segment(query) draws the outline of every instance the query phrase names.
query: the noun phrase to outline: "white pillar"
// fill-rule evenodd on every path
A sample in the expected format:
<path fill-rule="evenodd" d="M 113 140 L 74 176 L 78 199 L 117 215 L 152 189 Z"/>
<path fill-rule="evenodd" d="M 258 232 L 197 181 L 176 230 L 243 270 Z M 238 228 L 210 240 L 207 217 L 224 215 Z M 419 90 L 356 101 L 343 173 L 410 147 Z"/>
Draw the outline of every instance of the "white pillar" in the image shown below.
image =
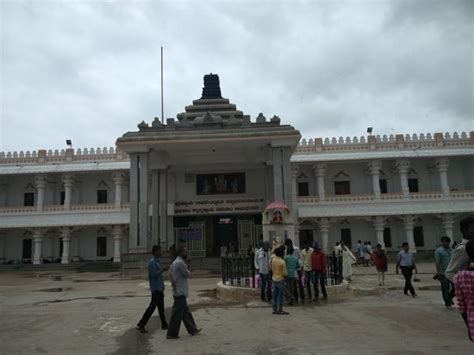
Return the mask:
<path fill-rule="evenodd" d="M 37 203 L 36 207 L 37 211 L 42 211 L 44 206 L 44 193 L 46 185 L 46 180 L 44 176 L 40 175 L 36 176 L 35 181 L 37 192 Z"/>
<path fill-rule="evenodd" d="M 73 176 L 72 174 L 65 174 L 63 177 L 63 182 L 65 194 L 64 204 L 64 208 L 65 210 L 69 210 L 71 205 L 72 197 Z"/>
<path fill-rule="evenodd" d="M 404 196 L 404 197 L 408 198 L 409 196 L 408 177 L 408 173 L 410 165 L 408 160 L 404 159 L 402 159 L 397 161 L 396 166 L 398 170 L 400 177 L 401 186 L 401 190 Z"/>
<path fill-rule="evenodd" d="M 379 200 L 381 196 L 380 185 L 380 172 L 382 165 L 381 161 L 377 160 L 375 160 L 369 162 L 369 169 L 372 176 L 372 181 L 374 197 Z"/>
<path fill-rule="evenodd" d="M 416 253 L 416 248 L 414 238 L 414 228 L 415 216 L 411 215 L 405 215 L 403 218 L 405 233 L 406 231 L 406 241 L 408 242 L 409 246 L 411 252 Z"/>
<path fill-rule="evenodd" d="M 115 186 L 115 206 L 116 208 L 120 208 L 122 204 L 123 186 L 124 178 L 122 173 L 113 173 L 113 178 Z"/>
<path fill-rule="evenodd" d="M 122 231 L 123 229 L 121 225 L 114 225 L 112 229 L 113 238 L 114 242 L 114 254 L 113 261 L 116 262 L 121 262 L 121 253 L 122 235 Z"/>
<path fill-rule="evenodd" d="M 42 238 L 43 240 L 42 232 L 41 228 L 35 228 L 33 231 L 33 249 L 34 247 L 33 254 L 33 264 L 42 264 Z"/>
<path fill-rule="evenodd" d="M 382 216 L 376 216 L 373 221 L 374 228 L 376 232 L 377 244 L 380 244 L 382 247 L 382 249 L 385 249 L 384 238 L 384 230 L 385 224 L 384 217 Z"/>
<path fill-rule="evenodd" d="M 318 192 L 320 202 L 325 200 L 325 183 L 324 179 L 326 168 L 326 164 L 320 163 L 319 164 L 315 164 L 313 167 L 315 176 L 316 176 L 317 180 Z"/>
<path fill-rule="evenodd" d="M 70 256 L 69 258 L 70 252 L 70 248 L 71 228 L 69 227 L 63 227 L 61 230 L 60 235 L 62 239 L 63 245 L 63 252 L 61 258 L 61 264 L 68 264 L 70 261 Z"/>
<path fill-rule="evenodd" d="M 448 158 L 440 158 L 436 160 L 436 164 L 439 174 L 440 180 L 441 190 L 444 196 L 449 196 L 450 194 L 450 189 L 448 181 L 448 176 L 447 174 L 448 170 L 449 162 Z"/>
<path fill-rule="evenodd" d="M 328 218 L 321 218 L 319 221 L 319 229 L 321 234 L 322 240 L 322 248 L 325 253 L 329 253 L 329 237 L 330 219 Z"/>
<path fill-rule="evenodd" d="M 294 227 L 294 235 L 292 240 L 294 245 L 300 246 L 299 239 L 299 233 L 298 210 L 298 199 L 297 184 L 298 166 L 292 166 L 290 172 L 291 176 L 292 196 L 292 203 L 291 208 Z"/>
<path fill-rule="evenodd" d="M 452 214 L 444 214 L 442 217 L 442 221 L 446 236 L 448 236 L 453 242 L 453 231 L 454 219 L 454 215 Z"/>

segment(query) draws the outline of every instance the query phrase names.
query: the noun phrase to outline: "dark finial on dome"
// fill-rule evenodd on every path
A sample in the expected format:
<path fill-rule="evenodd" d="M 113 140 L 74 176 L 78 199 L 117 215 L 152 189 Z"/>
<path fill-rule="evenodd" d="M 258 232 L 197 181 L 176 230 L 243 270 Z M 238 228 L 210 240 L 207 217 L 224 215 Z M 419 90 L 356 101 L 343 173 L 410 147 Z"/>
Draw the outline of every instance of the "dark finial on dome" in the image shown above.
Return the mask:
<path fill-rule="evenodd" d="M 220 99 L 222 98 L 221 93 L 219 79 L 218 75 L 210 73 L 204 76 L 204 86 L 202 91 L 202 95 L 201 99 Z"/>

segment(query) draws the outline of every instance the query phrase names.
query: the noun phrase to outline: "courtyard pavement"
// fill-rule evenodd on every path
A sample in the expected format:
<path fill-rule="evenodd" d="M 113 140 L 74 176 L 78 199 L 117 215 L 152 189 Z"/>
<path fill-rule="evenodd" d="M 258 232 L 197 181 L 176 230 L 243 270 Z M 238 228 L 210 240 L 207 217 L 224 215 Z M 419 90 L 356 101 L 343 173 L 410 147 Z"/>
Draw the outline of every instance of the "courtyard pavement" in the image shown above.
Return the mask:
<path fill-rule="evenodd" d="M 182 326 L 179 340 L 167 340 L 156 313 L 147 326 L 149 334 L 140 334 L 134 328 L 149 302 L 148 283 L 144 280 L 124 279 L 117 273 L 33 272 L 0 273 L 0 354 L 180 354 L 269 353 L 292 354 L 314 353 L 325 354 L 474 354 L 474 346 L 468 341 L 465 326 L 457 309 L 446 309 L 443 305 L 438 285 L 432 278 L 432 264 L 419 264 L 421 282 L 415 284 L 419 298 L 403 296 L 403 277 L 389 269 L 385 287 L 379 289 L 374 268 L 357 267 L 350 291 L 344 296 L 331 298 L 328 302 L 313 302 L 286 308 L 291 314 L 284 316 L 272 315 L 270 305 L 258 301 L 242 304 L 221 301 L 215 298 L 216 278 L 190 279 L 191 295 L 189 302 L 198 326 L 203 328 L 202 335 L 190 337 Z M 168 317 L 173 302 L 169 286 L 165 294 Z"/>

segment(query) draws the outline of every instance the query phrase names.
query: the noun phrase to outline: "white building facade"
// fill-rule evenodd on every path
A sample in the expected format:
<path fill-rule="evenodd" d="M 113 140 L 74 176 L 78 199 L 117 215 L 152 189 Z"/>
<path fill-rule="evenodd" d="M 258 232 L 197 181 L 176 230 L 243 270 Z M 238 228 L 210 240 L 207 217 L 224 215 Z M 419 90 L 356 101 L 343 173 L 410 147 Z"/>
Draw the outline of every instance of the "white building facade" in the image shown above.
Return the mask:
<path fill-rule="evenodd" d="M 206 75 L 202 96 L 174 119 L 168 119 L 164 125 L 157 118 L 149 125 L 142 121 L 137 132 L 128 132 L 118 139 L 116 148 L 0 153 L 0 263 L 27 263 L 97 261 L 111 260 L 120 263 L 123 254 L 148 253 L 152 245 L 159 244 L 166 249 L 185 242 L 195 256 L 220 256 L 222 247 L 232 244 L 241 251 L 275 235 L 263 235 L 262 214 L 269 203 L 276 200 L 284 201 L 291 211 L 286 236 L 298 243 L 318 241 L 327 251 L 342 238 L 354 247 L 358 240 L 383 244 L 386 249 L 396 251 L 404 240 L 418 253 L 433 251 L 443 234 L 460 241 L 459 220 L 474 211 L 474 133 L 379 136 L 325 140 L 319 138 L 306 140 L 291 126 L 282 124 L 277 116 L 267 119 L 261 114 L 253 121 L 220 95 L 219 79 L 214 75 Z"/>

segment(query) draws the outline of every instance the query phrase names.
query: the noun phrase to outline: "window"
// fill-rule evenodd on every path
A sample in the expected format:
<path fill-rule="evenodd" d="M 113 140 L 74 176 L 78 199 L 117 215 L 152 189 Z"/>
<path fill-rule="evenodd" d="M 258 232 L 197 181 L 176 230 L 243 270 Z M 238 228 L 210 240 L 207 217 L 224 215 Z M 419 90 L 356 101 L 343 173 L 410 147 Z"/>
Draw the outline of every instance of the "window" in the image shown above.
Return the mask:
<path fill-rule="evenodd" d="M 335 195 L 342 195 L 349 194 L 351 193 L 350 186 L 350 181 L 335 181 L 334 184 Z"/>
<path fill-rule="evenodd" d="M 34 206 L 34 192 L 25 192 L 24 195 L 24 206 Z"/>
<path fill-rule="evenodd" d="M 309 196 L 309 186 L 308 182 L 299 182 L 298 185 L 298 196 Z"/>
<path fill-rule="evenodd" d="M 415 226 L 417 227 L 414 227 L 414 238 L 415 246 L 418 247 L 422 247 L 424 246 L 424 242 L 423 227 L 419 226 Z"/>
<path fill-rule="evenodd" d="M 108 256 L 107 255 L 107 237 L 103 236 L 105 237 L 97 237 L 97 256 L 102 257 Z"/>
<path fill-rule="evenodd" d="M 384 194 L 387 193 L 387 180 L 385 179 L 379 179 L 380 192 Z"/>
<path fill-rule="evenodd" d="M 391 229 L 387 227 L 387 228 L 384 229 L 383 235 L 385 247 L 389 248 L 392 247 L 391 234 Z"/>
<path fill-rule="evenodd" d="M 106 204 L 108 201 L 107 197 L 108 193 L 108 190 L 102 189 L 98 190 L 97 191 L 97 203 L 100 204 Z"/>
<path fill-rule="evenodd" d="M 22 258 L 25 259 L 31 259 L 32 255 L 32 239 L 23 239 L 22 252 Z"/>
<path fill-rule="evenodd" d="M 341 236 L 341 240 L 345 242 L 346 245 L 350 248 L 352 243 L 351 242 L 351 229 L 347 228 L 344 228 L 340 230 Z"/>
<path fill-rule="evenodd" d="M 409 178 L 408 181 L 409 192 L 419 192 L 418 183 L 418 179 L 416 178 Z"/>
<path fill-rule="evenodd" d="M 65 191 L 61 191 L 60 194 L 60 205 L 64 205 L 65 197 Z"/>

